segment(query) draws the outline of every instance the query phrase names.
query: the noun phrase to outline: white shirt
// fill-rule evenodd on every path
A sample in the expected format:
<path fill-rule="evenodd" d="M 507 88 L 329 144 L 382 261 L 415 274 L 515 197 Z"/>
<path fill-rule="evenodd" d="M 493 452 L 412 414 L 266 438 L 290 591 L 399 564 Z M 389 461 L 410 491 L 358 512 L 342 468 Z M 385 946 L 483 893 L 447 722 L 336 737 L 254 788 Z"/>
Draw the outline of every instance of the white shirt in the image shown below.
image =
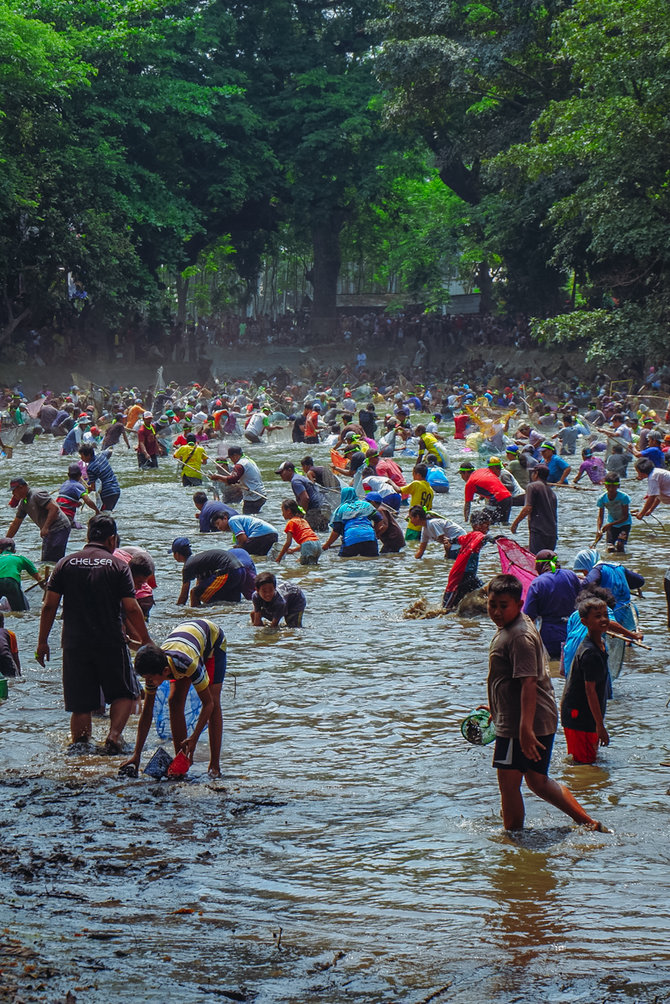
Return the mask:
<path fill-rule="evenodd" d="M 650 497 L 660 497 L 661 501 L 670 505 L 670 470 L 665 470 L 661 468 L 655 468 L 649 475 L 647 481 L 647 495 Z"/>

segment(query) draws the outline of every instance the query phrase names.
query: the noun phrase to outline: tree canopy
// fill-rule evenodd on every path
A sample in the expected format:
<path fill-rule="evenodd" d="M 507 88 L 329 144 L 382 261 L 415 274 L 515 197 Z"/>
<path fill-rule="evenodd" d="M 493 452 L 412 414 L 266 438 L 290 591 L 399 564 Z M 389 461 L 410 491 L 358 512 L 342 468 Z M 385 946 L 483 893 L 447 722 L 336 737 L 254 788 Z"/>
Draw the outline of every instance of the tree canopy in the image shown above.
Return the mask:
<path fill-rule="evenodd" d="M 207 299 L 207 282 L 197 295 L 226 309 L 232 297 L 254 287 L 261 260 L 293 247 L 314 287 L 313 317 L 326 329 L 335 312 L 337 278 L 343 266 L 429 306 L 439 306 L 448 277 L 475 272 L 486 306 L 535 314 L 537 337 L 551 341 L 583 340 L 594 357 L 638 357 L 663 350 L 669 308 L 668 273 L 669 15 L 667 5 L 644 0 L 495 0 L 355 0 L 344 4 L 306 0 L 168 2 L 164 0 L 0 0 L 0 342 L 21 326 L 68 323 L 93 315 L 103 325 L 119 325 L 135 314 L 161 316 L 168 286 L 182 298 L 187 281 L 223 268 L 228 279 Z"/>

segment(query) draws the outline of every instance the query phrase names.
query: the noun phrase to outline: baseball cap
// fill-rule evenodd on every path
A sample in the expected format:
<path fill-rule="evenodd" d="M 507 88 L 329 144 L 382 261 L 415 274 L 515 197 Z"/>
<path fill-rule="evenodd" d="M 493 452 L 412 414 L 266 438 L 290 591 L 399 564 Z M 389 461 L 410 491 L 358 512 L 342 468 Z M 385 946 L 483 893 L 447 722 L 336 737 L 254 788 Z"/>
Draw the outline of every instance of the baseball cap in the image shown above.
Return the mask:
<path fill-rule="evenodd" d="M 177 553 L 184 554 L 190 553 L 191 547 L 189 538 L 185 536 L 181 536 L 174 539 L 171 546 L 171 550 L 167 553 L 173 555 Z"/>
<path fill-rule="evenodd" d="M 491 456 L 488 461 L 488 467 L 502 467 L 502 462 L 500 458 L 496 456 Z"/>
<path fill-rule="evenodd" d="M 24 478 L 19 476 L 11 479 L 9 483 L 10 488 L 26 486 L 29 484 Z"/>
<path fill-rule="evenodd" d="M 519 448 L 518 444 L 511 444 L 506 447 L 506 453 L 513 454 L 518 454 L 519 450 Z"/>
<path fill-rule="evenodd" d="M 552 452 L 556 452 L 556 447 L 553 443 L 546 441 L 541 444 L 540 450 L 541 449 L 548 449 L 552 451 Z"/>
<path fill-rule="evenodd" d="M 149 411 L 145 411 L 143 414 L 143 418 L 145 419 L 149 419 L 153 418 L 153 413 Z"/>
<path fill-rule="evenodd" d="M 287 470 L 295 470 L 295 467 L 293 463 L 288 461 L 283 461 L 280 465 L 275 471 L 276 474 L 280 474 Z"/>

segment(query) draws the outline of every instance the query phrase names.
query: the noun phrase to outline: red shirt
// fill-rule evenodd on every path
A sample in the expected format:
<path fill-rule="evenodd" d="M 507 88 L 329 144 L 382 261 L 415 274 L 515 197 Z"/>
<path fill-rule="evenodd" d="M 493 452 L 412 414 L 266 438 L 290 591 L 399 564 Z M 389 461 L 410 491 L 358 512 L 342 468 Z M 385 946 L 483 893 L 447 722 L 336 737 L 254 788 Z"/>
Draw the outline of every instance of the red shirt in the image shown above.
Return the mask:
<path fill-rule="evenodd" d="M 386 477 L 400 487 L 404 487 L 406 482 L 401 469 L 394 461 L 388 458 L 382 458 L 377 462 L 374 473 L 378 476 Z"/>
<path fill-rule="evenodd" d="M 465 502 L 472 502 L 475 494 L 498 501 L 509 498 L 511 494 L 504 486 L 498 477 L 487 468 L 482 468 L 474 471 L 470 476 L 465 484 Z"/>

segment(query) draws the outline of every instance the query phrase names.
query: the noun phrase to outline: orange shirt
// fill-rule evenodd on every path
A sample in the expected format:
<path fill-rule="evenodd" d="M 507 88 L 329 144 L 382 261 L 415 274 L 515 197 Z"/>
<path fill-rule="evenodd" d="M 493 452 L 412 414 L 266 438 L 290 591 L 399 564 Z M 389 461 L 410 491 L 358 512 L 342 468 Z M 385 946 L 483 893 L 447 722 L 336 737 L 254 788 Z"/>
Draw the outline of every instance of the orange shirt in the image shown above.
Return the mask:
<path fill-rule="evenodd" d="M 285 528 L 285 532 L 291 534 L 295 543 L 299 545 L 308 540 L 319 540 L 318 536 L 310 526 L 306 519 L 299 517 L 294 517 L 287 522 Z"/>
<path fill-rule="evenodd" d="M 126 429 L 132 430 L 138 419 L 143 415 L 145 410 L 143 406 L 134 405 L 129 409 L 126 420 Z"/>

